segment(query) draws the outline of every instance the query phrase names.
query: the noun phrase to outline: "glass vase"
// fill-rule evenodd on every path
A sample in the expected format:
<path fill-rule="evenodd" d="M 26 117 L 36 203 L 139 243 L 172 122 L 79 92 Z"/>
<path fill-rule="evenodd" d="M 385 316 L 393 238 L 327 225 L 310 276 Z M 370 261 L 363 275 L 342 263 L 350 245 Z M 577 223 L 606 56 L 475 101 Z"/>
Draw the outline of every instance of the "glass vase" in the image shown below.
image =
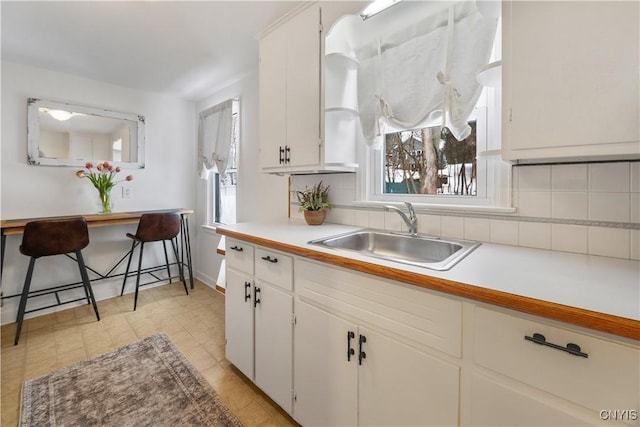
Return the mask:
<path fill-rule="evenodd" d="M 100 211 L 99 213 L 104 214 L 108 214 L 112 212 L 113 204 L 111 200 L 110 190 L 105 190 L 103 191 L 99 191 L 99 195 Z"/>

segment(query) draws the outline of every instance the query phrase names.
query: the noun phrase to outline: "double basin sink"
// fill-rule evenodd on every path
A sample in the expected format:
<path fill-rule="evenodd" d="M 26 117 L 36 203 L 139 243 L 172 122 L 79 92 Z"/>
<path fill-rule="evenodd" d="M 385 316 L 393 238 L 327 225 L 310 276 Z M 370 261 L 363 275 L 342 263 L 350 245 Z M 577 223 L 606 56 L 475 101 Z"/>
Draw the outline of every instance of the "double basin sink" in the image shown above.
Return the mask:
<path fill-rule="evenodd" d="M 481 244 L 477 242 L 447 239 L 419 235 L 399 234 L 374 230 L 360 230 L 354 232 L 313 240 L 307 243 L 334 249 L 345 250 L 385 260 L 442 271 L 450 269 Z"/>

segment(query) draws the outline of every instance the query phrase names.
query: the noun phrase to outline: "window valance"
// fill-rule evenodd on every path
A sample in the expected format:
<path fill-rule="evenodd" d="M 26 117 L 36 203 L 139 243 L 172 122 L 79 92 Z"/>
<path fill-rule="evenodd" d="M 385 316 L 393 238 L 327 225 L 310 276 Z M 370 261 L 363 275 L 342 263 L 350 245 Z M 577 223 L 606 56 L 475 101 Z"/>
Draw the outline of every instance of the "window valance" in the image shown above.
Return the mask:
<path fill-rule="evenodd" d="M 205 179 L 209 176 L 209 171 L 216 169 L 219 174 L 224 174 L 227 167 L 230 155 L 232 141 L 233 123 L 233 116 L 232 112 L 233 100 L 231 99 L 202 111 L 199 115 L 198 146 L 198 153 L 200 172 L 200 176 Z"/>
<path fill-rule="evenodd" d="M 470 132 L 467 120 L 477 102 L 482 90 L 475 77 L 478 68 L 488 63 L 496 31 L 497 19 L 487 19 L 479 13 L 474 2 L 460 2 L 451 5 L 448 9 L 405 27 L 401 30 L 360 48 L 356 53 L 360 64 L 358 71 L 358 100 L 361 125 L 365 139 L 369 145 L 377 144 L 385 126 L 396 129 L 409 129 L 440 124 L 449 128 L 458 141 L 466 138 Z"/>

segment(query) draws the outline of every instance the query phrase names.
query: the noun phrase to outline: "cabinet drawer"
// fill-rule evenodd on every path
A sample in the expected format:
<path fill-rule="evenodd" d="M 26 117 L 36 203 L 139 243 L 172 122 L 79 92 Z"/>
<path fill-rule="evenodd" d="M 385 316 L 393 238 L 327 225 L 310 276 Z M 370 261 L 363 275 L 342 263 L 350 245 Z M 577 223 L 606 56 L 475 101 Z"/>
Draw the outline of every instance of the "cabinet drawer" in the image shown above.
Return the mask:
<path fill-rule="evenodd" d="M 638 379 L 640 375 L 640 351 L 630 346 L 587 335 L 575 331 L 477 307 L 474 313 L 475 324 L 474 339 L 474 360 L 477 364 L 556 395 L 596 411 L 607 409 L 638 409 L 639 395 Z M 569 343 L 576 344 L 587 357 L 573 355 L 555 348 L 527 340 L 524 336 L 533 337 L 535 333 L 543 335 L 547 342 L 566 348 Z"/>
<path fill-rule="evenodd" d="M 281 253 L 257 247 L 255 251 L 255 272 L 256 280 L 262 280 L 268 282 L 285 290 L 293 291 L 293 266 L 292 257 Z"/>
<path fill-rule="evenodd" d="M 227 267 L 233 268 L 251 275 L 254 273 L 254 246 L 242 241 L 226 238 L 225 257 Z"/>
<path fill-rule="evenodd" d="M 391 335 L 412 342 L 412 344 L 436 349 L 456 357 L 461 357 L 462 317 L 462 302 L 431 293 L 421 288 L 360 273 L 328 265 L 296 259 L 295 277 L 297 294 L 303 299 L 336 313 L 346 315 L 364 324 L 371 325 L 386 331 Z"/>

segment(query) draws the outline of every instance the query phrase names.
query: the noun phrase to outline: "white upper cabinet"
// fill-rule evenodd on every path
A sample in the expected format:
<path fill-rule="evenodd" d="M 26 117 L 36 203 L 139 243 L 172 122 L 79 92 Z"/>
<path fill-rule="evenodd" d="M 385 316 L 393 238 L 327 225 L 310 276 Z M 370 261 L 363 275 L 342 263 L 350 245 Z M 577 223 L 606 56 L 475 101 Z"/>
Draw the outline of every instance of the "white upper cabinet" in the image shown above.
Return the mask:
<path fill-rule="evenodd" d="M 356 2 L 321 2 L 310 4 L 304 4 L 282 22 L 265 33 L 259 43 L 260 53 L 259 88 L 260 164 L 263 172 L 280 173 L 305 173 L 317 171 L 354 171 L 356 167 L 355 160 L 355 136 L 334 138 L 343 125 L 339 120 L 335 125 L 333 117 L 327 133 L 325 129 L 325 66 L 324 49 L 326 32 L 337 19 L 343 15 L 359 11 L 363 4 Z"/>
<path fill-rule="evenodd" d="M 259 41 L 260 58 L 259 73 L 259 97 L 260 163 L 262 168 L 283 166 L 284 153 L 279 151 L 286 146 L 286 28 L 280 26 Z"/>
<path fill-rule="evenodd" d="M 639 86 L 640 18 L 640 3 L 635 1 L 514 1 L 503 3 L 503 120 L 502 153 L 505 160 L 521 162 L 640 158 L 640 90 Z"/>

